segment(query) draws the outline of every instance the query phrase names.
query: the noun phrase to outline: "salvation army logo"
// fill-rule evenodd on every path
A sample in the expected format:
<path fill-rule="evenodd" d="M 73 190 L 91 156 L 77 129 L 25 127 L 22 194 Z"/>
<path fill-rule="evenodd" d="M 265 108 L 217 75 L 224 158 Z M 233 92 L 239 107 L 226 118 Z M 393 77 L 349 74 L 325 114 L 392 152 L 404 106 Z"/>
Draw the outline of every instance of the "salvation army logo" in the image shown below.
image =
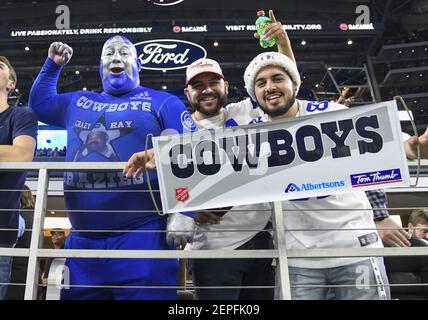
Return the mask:
<path fill-rule="evenodd" d="M 293 183 L 290 183 L 286 188 L 284 192 L 286 193 L 293 192 L 298 192 L 302 190 L 295 184 Z"/>
<path fill-rule="evenodd" d="M 188 200 L 189 199 L 189 195 L 188 188 L 176 188 L 175 190 L 175 194 L 176 200 L 180 202 L 184 202 Z"/>
<path fill-rule="evenodd" d="M 186 131 L 192 132 L 196 130 L 196 125 L 193 119 L 188 111 L 183 111 L 180 118 L 181 118 L 181 122 Z"/>
<path fill-rule="evenodd" d="M 342 23 L 341 25 L 340 23 L 340 29 L 344 31 L 348 30 L 348 25 L 346 23 Z"/>
<path fill-rule="evenodd" d="M 178 4 L 184 1 L 185 0 L 147 0 L 148 3 L 151 3 L 155 5 L 162 6 L 170 6 Z"/>
<path fill-rule="evenodd" d="M 201 45 L 186 41 L 174 39 L 155 39 L 136 43 L 135 46 L 137 53 L 142 65 L 142 69 L 157 70 L 175 70 L 185 68 L 195 61 L 201 58 L 205 58 L 207 54 L 206 50 Z"/>

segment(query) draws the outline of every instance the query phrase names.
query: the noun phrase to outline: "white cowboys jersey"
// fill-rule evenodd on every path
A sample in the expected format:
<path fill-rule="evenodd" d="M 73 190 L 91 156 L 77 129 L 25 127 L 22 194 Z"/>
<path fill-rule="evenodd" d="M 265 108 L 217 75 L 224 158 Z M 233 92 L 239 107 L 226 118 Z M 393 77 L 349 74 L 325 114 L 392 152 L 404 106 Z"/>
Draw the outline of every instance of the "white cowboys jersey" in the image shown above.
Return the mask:
<path fill-rule="evenodd" d="M 284 214 L 284 226 L 286 230 L 286 243 L 287 249 L 326 248 L 384 247 L 377 233 L 370 204 L 363 190 L 355 192 L 333 195 L 327 197 L 311 198 L 282 202 Z M 288 260 L 290 266 L 306 268 L 326 268 L 342 266 L 364 260 L 369 258 L 305 258 Z M 316 102 L 297 100 L 299 109 L 298 116 L 345 109 L 345 106 L 328 101 Z M 246 110 L 241 109 L 229 113 L 238 115 L 234 121 L 239 125 L 271 121 L 268 115 L 262 114 L 256 118 L 251 117 L 250 113 L 256 113 L 246 104 Z"/>
<path fill-rule="evenodd" d="M 192 245 L 187 245 L 186 249 L 190 249 L 194 250 L 201 249 L 228 249 L 233 250 L 245 243 L 253 237 L 266 226 L 271 216 L 270 204 L 264 203 L 234 207 L 225 214 L 219 224 L 198 224 Z M 263 113 L 257 106 L 253 106 L 249 98 L 237 103 L 228 104 L 225 108 L 221 109 L 220 113 L 216 116 L 205 119 L 199 121 L 195 120 L 198 130 L 202 130 L 236 126 L 244 121 L 248 124 L 252 119 L 262 115 Z"/>

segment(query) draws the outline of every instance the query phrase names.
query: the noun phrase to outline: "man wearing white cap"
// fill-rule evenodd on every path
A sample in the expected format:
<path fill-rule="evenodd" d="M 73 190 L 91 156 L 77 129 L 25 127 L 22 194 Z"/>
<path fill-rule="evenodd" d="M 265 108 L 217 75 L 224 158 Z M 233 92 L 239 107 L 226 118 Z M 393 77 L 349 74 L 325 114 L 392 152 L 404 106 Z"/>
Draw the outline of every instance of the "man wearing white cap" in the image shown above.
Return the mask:
<path fill-rule="evenodd" d="M 274 270 L 271 259 L 193 259 L 190 264 L 197 299 L 204 300 L 226 299 L 231 300 L 247 300 L 274 299 L 274 294 L 273 286 L 275 281 Z M 240 250 L 251 249 L 268 249 L 273 248 L 271 235 L 268 230 L 271 213 L 269 204 L 257 204 L 255 205 L 241 206 L 230 208 L 216 209 L 211 212 L 198 212 L 196 219 L 198 223 L 192 245 L 188 244 L 186 248 L 191 250 L 220 249 Z M 262 115 L 261 111 L 248 99 L 225 106 L 227 102 L 228 84 L 225 80 L 220 65 L 213 59 L 199 59 L 187 68 L 186 75 L 186 87 L 184 91 L 190 104 L 195 110 L 192 116 L 199 130 L 221 128 L 237 125 L 236 120 L 241 116 L 240 111 L 244 110 L 242 121 L 248 116 L 246 110 L 253 109 L 256 115 Z M 223 289 L 204 289 L 198 287 L 209 287 L 234 286 L 243 288 Z M 245 289 L 245 286 L 270 286 L 273 288 L 259 289 Z"/>
<path fill-rule="evenodd" d="M 184 90 L 190 104 L 195 110 L 192 116 L 199 130 L 211 129 L 236 126 L 238 122 L 247 124 L 264 113 L 248 98 L 237 103 L 227 104 L 228 83 L 224 78 L 222 70 L 218 62 L 214 60 L 204 58 L 196 61 L 189 66 L 186 71 L 186 86 Z M 192 245 L 188 245 L 186 249 L 198 250 L 203 249 L 269 249 L 273 247 L 272 239 L 269 230 L 271 213 L 269 204 L 257 204 L 253 205 L 219 209 L 210 212 L 197 213 L 196 221 L 199 221 Z M 223 299 L 274 299 L 274 268 L 271 259 L 196 259 L 191 262 L 191 266 L 194 284 L 198 287 L 209 286 L 234 286 L 243 288 L 223 289 L 196 289 L 197 298 L 202 300 Z M 289 40 L 280 23 L 276 21 L 272 11 L 270 11 L 270 17 L 273 22 L 267 29 L 265 35 L 276 38 L 279 51 L 289 55 L 294 59 Z M 259 289 L 246 289 L 245 286 L 269 286 L 273 288 Z M 250 113 L 252 119 L 247 119 Z"/>

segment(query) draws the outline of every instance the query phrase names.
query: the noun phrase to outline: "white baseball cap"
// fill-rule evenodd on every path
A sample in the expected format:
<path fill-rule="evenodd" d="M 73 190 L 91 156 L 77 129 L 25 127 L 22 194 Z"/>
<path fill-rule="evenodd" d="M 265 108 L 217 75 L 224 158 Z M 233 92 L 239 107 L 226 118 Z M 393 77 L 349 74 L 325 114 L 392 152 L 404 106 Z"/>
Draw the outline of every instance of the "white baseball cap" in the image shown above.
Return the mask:
<path fill-rule="evenodd" d="M 202 58 L 197 60 L 187 67 L 186 72 L 186 85 L 196 76 L 197 76 L 203 73 L 211 73 L 216 75 L 220 77 L 220 78 L 224 78 L 222 70 L 218 62 L 214 60 L 206 58 Z"/>

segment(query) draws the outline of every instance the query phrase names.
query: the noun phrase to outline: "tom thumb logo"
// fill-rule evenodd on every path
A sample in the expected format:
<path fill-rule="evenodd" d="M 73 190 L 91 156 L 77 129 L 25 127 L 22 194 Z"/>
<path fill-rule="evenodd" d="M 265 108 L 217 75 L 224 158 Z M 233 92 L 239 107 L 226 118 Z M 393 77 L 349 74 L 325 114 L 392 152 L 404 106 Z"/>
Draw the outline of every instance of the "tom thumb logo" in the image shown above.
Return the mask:
<path fill-rule="evenodd" d="M 142 42 L 135 44 L 138 56 L 141 62 L 143 69 L 158 70 L 172 70 L 184 68 L 200 58 L 205 58 L 207 54 L 204 48 L 194 43 L 180 40 L 168 39 L 160 39 L 158 40 L 151 40 Z"/>

